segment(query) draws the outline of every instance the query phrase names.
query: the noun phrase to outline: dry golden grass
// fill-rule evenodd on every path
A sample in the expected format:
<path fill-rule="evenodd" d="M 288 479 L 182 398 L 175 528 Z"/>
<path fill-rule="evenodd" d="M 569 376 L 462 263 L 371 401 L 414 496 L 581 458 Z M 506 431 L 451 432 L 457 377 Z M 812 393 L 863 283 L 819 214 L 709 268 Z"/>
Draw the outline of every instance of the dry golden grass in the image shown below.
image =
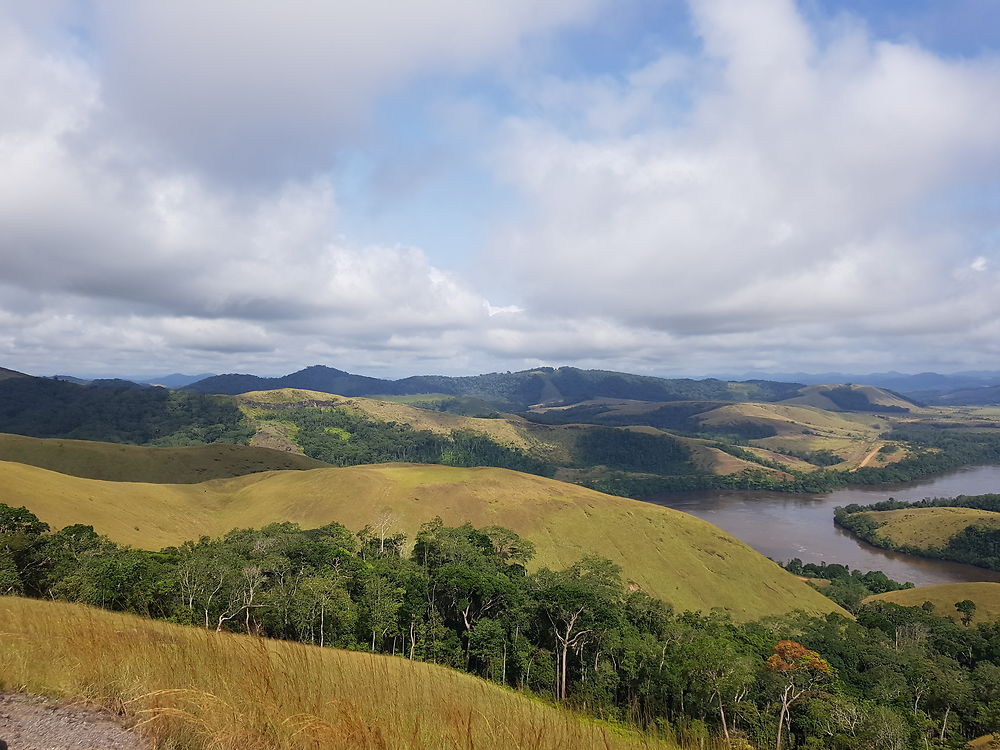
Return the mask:
<path fill-rule="evenodd" d="M 533 565 L 565 568 L 589 553 L 603 555 L 622 567 L 623 577 L 681 610 L 722 608 L 738 619 L 752 619 L 799 609 L 819 614 L 841 609 L 739 540 L 695 516 L 647 503 L 611 496 L 571 484 L 503 469 L 390 464 L 255 474 L 237 478 L 183 485 L 106 482 L 76 478 L 16 463 L 0 462 L 0 485 L 5 503 L 26 506 L 54 528 L 82 522 L 122 543 L 154 550 L 204 535 L 220 535 L 236 527 L 259 527 L 275 521 L 293 521 L 308 529 L 336 521 L 355 531 L 389 513 L 396 519 L 396 528 L 412 539 L 419 526 L 439 514 L 447 524 L 502 525 L 534 541 L 538 551 Z"/>
<path fill-rule="evenodd" d="M 946 546 L 951 537 L 973 524 L 1000 529 L 1000 513 L 968 508 L 952 507 L 929 507 L 883 511 L 867 511 L 862 515 L 884 525 L 877 529 L 878 535 L 897 544 L 926 548 L 932 546 L 941 547 Z"/>
<path fill-rule="evenodd" d="M 163 448 L 67 439 L 44 439 L 0 433 L 0 460 L 22 463 L 80 477 L 115 481 L 165 483 L 189 483 L 274 470 L 297 470 L 323 467 L 325 463 L 303 456 L 264 448 L 222 444 L 173 448 Z"/>
<path fill-rule="evenodd" d="M 971 741 L 968 743 L 968 747 L 972 750 L 997 750 L 1000 746 L 1000 731 L 998 733 L 981 737 Z"/>
<path fill-rule="evenodd" d="M 957 622 L 962 616 L 954 607 L 955 603 L 966 600 L 972 600 L 977 606 L 973 623 L 1000 621 L 1000 582 L 966 582 L 925 586 L 880 594 L 869 597 L 864 601 L 869 602 L 885 601 L 909 607 L 922 605 L 925 601 L 929 601 L 935 605 L 934 613 L 940 616 L 946 616 Z"/>
<path fill-rule="evenodd" d="M 166 747 L 200 750 L 340 750 L 472 750 L 479 748 L 522 750 L 630 750 L 640 748 L 671 749 L 674 744 L 594 722 L 462 673 L 400 658 L 336 650 L 182 627 L 67 604 L 0 597 L 0 688 L 89 701 L 120 713 L 136 730 Z"/>

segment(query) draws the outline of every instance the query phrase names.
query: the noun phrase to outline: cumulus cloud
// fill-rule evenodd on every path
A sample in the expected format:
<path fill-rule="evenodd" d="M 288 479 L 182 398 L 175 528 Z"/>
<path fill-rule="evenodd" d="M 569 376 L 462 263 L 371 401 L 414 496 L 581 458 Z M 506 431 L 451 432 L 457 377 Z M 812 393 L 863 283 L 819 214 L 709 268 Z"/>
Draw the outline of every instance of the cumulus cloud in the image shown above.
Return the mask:
<path fill-rule="evenodd" d="M 807 26 L 792 0 L 691 0 L 697 49 L 668 49 L 624 72 L 560 77 L 523 51 L 527 41 L 597 17 L 604 0 L 372 3 L 136 2 L 45 0 L 0 11 L 0 363 L 31 370 L 91 373 L 223 369 L 275 374 L 315 361 L 390 374 L 478 371 L 564 363 L 666 373 L 751 368 L 830 370 L 831 364 L 888 369 L 979 366 L 998 351 L 997 216 L 980 191 L 995 190 L 1000 150 L 1000 62 L 994 57 L 944 58 L 914 44 L 882 42 L 850 18 L 820 29 Z M 494 207 L 458 222 L 496 240 L 486 262 L 471 245 L 458 275 L 434 248 L 345 237 L 345 206 L 334 166 L 353 147 L 373 169 L 372 189 L 407 197 L 409 172 L 436 169 L 441 160 L 426 138 L 456 162 L 484 158 L 505 186 L 485 191 L 501 200 L 516 192 L 507 225 L 493 228 Z M 445 119 L 435 141 L 415 127 L 406 144 L 384 148 L 372 118 L 404 89 L 442 80 L 455 84 L 423 114 L 423 128 Z M 472 84 L 486 71 L 500 93 L 490 98 Z M 411 164 L 377 157 L 388 152 L 408 154 Z M 446 204 L 425 221 L 448 222 Z"/>
<path fill-rule="evenodd" d="M 934 321 L 961 336 L 972 321 L 982 323 L 1000 313 L 988 257 L 997 253 L 968 228 L 962 197 L 992 183 L 1000 157 L 1000 67 L 996 58 L 946 60 L 914 45 L 875 41 L 859 23 L 841 23 L 818 41 L 789 0 L 746 3 L 739 0 L 697 0 L 690 5 L 704 49 L 684 66 L 668 55 L 666 71 L 687 70 L 691 108 L 682 114 L 660 105 L 647 80 L 589 81 L 571 87 L 590 128 L 553 125 L 553 116 L 510 118 L 497 169 L 530 199 L 530 215 L 512 223 L 495 252 L 523 290 L 526 307 L 556 315 L 596 315 L 630 327 L 649 328 L 685 337 L 691 350 L 706 350 L 713 335 L 744 332 L 756 337 L 734 356 L 750 357 L 768 336 L 794 341 L 796 327 L 819 325 L 807 347 L 822 346 L 844 324 L 890 337 L 899 333 L 898 319 L 934 309 Z M 615 130 L 593 115 L 617 108 L 636 120 L 659 123 L 637 130 L 627 122 Z M 910 361 L 926 354 L 919 342 L 911 341 Z"/>
<path fill-rule="evenodd" d="M 95 31 L 100 48 L 102 78 L 112 111 L 104 126 L 122 124 L 191 166 L 239 179 L 306 174 L 330 165 L 342 140 L 362 138 L 370 109 L 381 96 L 409 82 L 438 73 L 472 73 L 514 59 L 524 38 L 591 17 L 598 0 L 554 0 L 541 4 L 523 0 L 425 0 L 405 3 L 383 0 L 356 3 L 289 0 L 279 3 L 238 0 L 156 2 L 149 0 L 125 3 L 103 0 L 96 4 Z"/>
<path fill-rule="evenodd" d="M 269 353 L 295 362 L 316 336 L 356 349 L 377 348 L 401 332 L 420 331 L 432 338 L 445 330 L 475 328 L 490 318 L 491 304 L 448 270 L 435 266 L 421 249 L 402 246 L 360 246 L 336 234 L 337 200 L 328 175 L 279 179 L 250 190 L 227 188 L 202 170 L 150 160 L 145 150 L 94 127 L 111 107 L 102 77 L 76 56 L 50 54 L 12 24 L 0 28 L 0 83 L 11 106 L 0 111 L 0 256 L 0 347 L 9 355 L 37 368 L 68 354 L 91 361 L 91 373 L 142 354 L 160 361 L 211 352 L 231 361 L 238 354 L 259 362 Z"/>

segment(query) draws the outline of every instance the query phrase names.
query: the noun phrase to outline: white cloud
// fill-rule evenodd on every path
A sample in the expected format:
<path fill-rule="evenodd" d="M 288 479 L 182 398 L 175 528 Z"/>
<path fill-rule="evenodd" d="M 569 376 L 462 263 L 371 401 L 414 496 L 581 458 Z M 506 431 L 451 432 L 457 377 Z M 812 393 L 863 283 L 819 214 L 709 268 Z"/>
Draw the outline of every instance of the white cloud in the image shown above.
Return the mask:
<path fill-rule="evenodd" d="M 653 329 L 681 337 L 692 351 L 706 352 L 730 333 L 744 332 L 754 337 L 727 351 L 732 358 L 751 358 L 768 336 L 787 345 L 787 360 L 831 353 L 828 344 L 844 326 L 884 337 L 878 343 L 855 342 L 868 351 L 894 351 L 910 362 L 930 355 L 919 340 L 909 340 L 910 351 L 895 351 L 897 320 L 934 309 L 933 329 L 950 325 L 956 346 L 975 346 L 966 332 L 1000 314 L 1000 303 L 979 239 L 968 232 L 955 191 L 973 192 L 993 179 L 1000 160 L 1000 68 L 997 59 L 946 60 L 916 46 L 873 41 L 861 26 L 845 24 L 832 31 L 832 39 L 821 47 L 790 1 L 698 0 L 691 5 L 706 53 L 687 73 L 692 109 L 684 118 L 662 105 L 643 82 L 597 80 L 556 90 L 573 93 L 589 127 L 560 126 L 568 103 L 560 99 L 552 114 L 510 119 L 496 169 L 528 198 L 531 208 L 497 241 L 496 262 L 523 291 L 522 305 L 555 316 L 597 316 L 634 330 Z M 637 102 L 647 110 L 632 112 L 620 129 L 594 125 L 589 113 L 606 109 L 608 101 Z M 977 279 L 955 276 L 957 266 L 983 271 Z M 661 122 L 635 131 L 631 121 L 652 122 L 659 111 Z M 812 335 L 799 340 L 795 331 L 810 327 Z"/>
<path fill-rule="evenodd" d="M 150 162 L 144 150 L 93 128 L 108 107 L 101 78 L 76 58 L 52 56 L 8 25 L 0 34 L 0 80 L 15 111 L 0 114 L 0 334 L 0 357 L 18 359 L 37 369 L 71 354 L 75 362 L 90 361 L 90 372 L 106 371 L 112 363 L 144 356 L 144 364 L 214 354 L 218 359 L 266 362 L 268 356 L 296 362 L 316 337 L 356 352 L 384 347 L 395 334 L 418 331 L 432 339 L 451 329 L 475 328 L 490 318 L 490 303 L 454 275 L 434 265 L 420 249 L 400 246 L 359 246 L 336 234 L 337 201 L 328 176 L 280 180 L 251 191 L 227 188 L 196 170 Z"/>
<path fill-rule="evenodd" d="M 681 54 L 671 49 L 622 73 L 560 79 L 519 53 L 526 40 L 594 17 L 603 0 L 371 3 L 133 2 L 50 0 L 8 10 L 0 41 L 0 361 L 35 371 L 107 372 L 224 369 L 276 373 L 316 361 L 385 373 L 481 370 L 568 362 L 657 373 L 757 368 L 981 366 L 997 353 L 996 217 L 989 208 L 971 210 L 969 196 L 994 185 L 1000 156 L 1000 63 L 994 58 L 945 59 L 915 45 L 881 43 L 855 22 L 814 34 L 789 0 L 694 0 L 691 5 L 704 50 Z M 463 81 L 507 67 L 524 115 L 508 117 L 497 131 L 491 122 L 502 100 L 480 95 L 433 106 L 452 113 L 440 141 L 463 141 L 464 155 L 495 137 L 495 171 L 524 198 L 516 217 L 496 232 L 495 256 L 478 289 L 435 259 L 434 248 L 359 242 L 340 235 L 344 210 L 329 170 L 347 144 L 365 143 L 380 152 L 369 117 L 394 92 L 440 78 Z M 399 149 L 436 164 L 439 153 L 416 144 Z M 67 23 L 86 30 L 68 38 Z"/>
<path fill-rule="evenodd" d="M 590 18 L 599 0 L 554 0 L 541 4 L 524 0 L 447 0 L 342 2 L 237 0 L 187 0 L 122 2 L 103 0 L 97 3 L 96 30 L 106 94 L 113 111 L 105 127 L 119 122 L 188 164 L 241 179 L 264 176 L 293 176 L 330 167 L 338 144 L 347 138 L 363 138 L 367 115 L 379 97 L 421 77 L 438 73 L 461 74 L 513 63 L 525 38 Z"/>

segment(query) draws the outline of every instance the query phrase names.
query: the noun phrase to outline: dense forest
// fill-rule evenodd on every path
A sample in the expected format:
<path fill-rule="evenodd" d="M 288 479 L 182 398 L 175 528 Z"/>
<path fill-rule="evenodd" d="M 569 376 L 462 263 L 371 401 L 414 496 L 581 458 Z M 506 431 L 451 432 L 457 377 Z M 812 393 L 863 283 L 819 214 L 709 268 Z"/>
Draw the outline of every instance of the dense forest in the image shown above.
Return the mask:
<path fill-rule="evenodd" d="M 858 606 L 856 622 L 834 614 L 823 618 L 794 615 L 760 622 L 736 623 L 721 614 L 679 613 L 622 581 L 614 564 L 599 558 L 586 558 L 566 569 L 527 571 L 533 546 L 506 528 L 446 527 L 438 518 L 425 524 L 410 545 L 386 517 L 355 535 L 337 523 L 308 531 L 288 523 L 233 531 L 221 538 L 204 538 L 155 553 L 121 547 L 81 525 L 53 531 L 26 510 L 0 505 L 0 592 L 61 599 L 140 614 L 209 629 L 245 632 L 327 646 L 378 651 L 451 666 L 610 719 L 633 724 L 666 736 L 728 736 L 735 748 L 748 739 L 756 747 L 886 750 L 955 747 L 1000 727 L 1000 624 L 956 624 L 924 610 L 893 605 Z"/>
<path fill-rule="evenodd" d="M 892 499 L 869 505 L 852 504 L 835 509 L 835 523 L 875 546 L 921 556 L 956 561 L 1000 572 L 1000 529 L 974 524 L 970 525 L 950 538 L 944 547 L 920 547 L 896 543 L 880 535 L 878 530 L 882 524 L 872 519 L 858 514 L 868 511 L 886 511 L 910 508 L 961 507 L 1000 512 L 1000 494 L 985 494 L 976 496 L 959 496 L 952 498 L 928 498 L 913 502 L 903 502 Z"/>
<path fill-rule="evenodd" d="M 219 375 L 192 384 L 185 389 L 198 392 L 234 395 L 250 391 L 283 388 L 302 388 L 346 396 L 426 394 L 430 393 L 473 398 L 498 408 L 519 411 L 542 402 L 574 403 L 600 397 L 664 402 L 697 400 L 742 401 L 776 401 L 796 395 L 802 384 L 752 380 L 736 383 L 713 379 L 668 379 L 609 371 L 543 367 L 521 372 L 502 372 L 460 377 L 434 376 L 417 376 L 396 380 L 385 380 L 352 374 L 333 368 L 316 365 L 279 378 L 263 378 L 251 375 Z"/>
<path fill-rule="evenodd" d="M 245 444 L 254 432 L 231 399 L 197 393 L 180 392 L 154 387 L 140 387 L 120 381 L 88 386 L 56 380 L 24 377 L 0 381 L 0 431 L 36 437 L 54 437 L 159 446 L 181 446 L 220 442 Z"/>
<path fill-rule="evenodd" d="M 815 580 L 820 584 L 816 586 L 817 590 L 849 611 L 858 612 L 865 598 L 874 595 L 899 590 L 915 588 L 911 582 L 902 583 L 891 579 L 882 571 L 870 571 L 863 573 L 858 570 L 852 570 L 849 566 L 835 563 L 827 564 L 803 563 L 799 558 L 794 558 L 780 565 L 794 575 Z"/>

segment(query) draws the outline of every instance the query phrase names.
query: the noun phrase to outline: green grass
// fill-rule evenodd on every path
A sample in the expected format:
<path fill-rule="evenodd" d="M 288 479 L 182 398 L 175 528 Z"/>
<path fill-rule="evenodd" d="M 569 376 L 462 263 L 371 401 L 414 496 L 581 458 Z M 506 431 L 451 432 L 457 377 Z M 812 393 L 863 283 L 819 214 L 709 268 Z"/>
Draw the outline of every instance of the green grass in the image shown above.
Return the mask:
<path fill-rule="evenodd" d="M 921 548 L 936 547 L 945 547 L 952 537 L 971 525 L 980 525 L 1000 529 L 1000 513 L 969 508 L 955 507 L 926 507 L 924 508 L 910 508 L 887 511 L 867 511 L 860 515 L 885 525 L 878 527 L 877 534 L 897 544 Z"/>
<path fill-rule="evenodd" d="M 586 719 L 454 670 L 396 657 L 331 649 L 184 627 L 62 603 L 0 597 L 0 689 L 31 692 L 71 700 L 84 700 L 111 710 L 158 746 L 203 750 L 243 750 L 248 747 L 275 750 L 472 750 L 476 748 L 510 748 L 514 750 L 567 750 L 582 748 L 669 750 L 677 745 Z"/>
<path fill-rule="evenodd" d="M 867 598 L 865 602 L 889 602 L 905 606 L 921 606 L 926 600 L 935 605 L 934 614 L 948 617 L 957 622 L 962 616 L 954 607 L 956 602 L 971 600 L 978 606 L 972 623 L 1000 621 L 1000 582 L 971 582 L 926 586 L 878 594 Z"/>
<path fill-rule="evenodd" d="M 238 446 L 218 443 L 195 447 L 164 448 L 64 439 L 45 439 L 0 433 L 0 461 L 11 461 L 85 478 L 123 482 L 190 483 L 274 470 L 297 470 L 321 467 L 324 463 L 303 456 L 261 447 Z"/>
<path fill-rule="evenodd" d="M 408 405 L 421 404 L 438 404 L 457 398 L 453 395 L 438 393 L 426 393 L 422 394 L 390 395 L 371 394 L 368 398 L 375 400 L 399 403 Z"/>
<path fill-rule="evenodd" d="M 836 605 L 734 537 L 693 516 L 651 504 L 611 496 L 574 485 L 502 469 L 392 464 L 264 473 L 187 485 L 107 482 L 76 478 L 16 463 L 0 462 L 2 501 L 15 506 L 24 505 L 56 529 L 75 523 L 89 524 L 116 541 L 153 550 L 205 535 L 218 535 L 237 527 L 259 527 L 275 521 L 293 521 L 308 529 L 336 521 L 356 531 L 389 512 L 396 520 L 396 527 L 411 539 L 422 524 L 438 515 L 449 525 L 505 526 L 532 540 L 538 549 L 533 567 L 565 568 L 589 553 L 605 556 L 622 567 L 623 578 L 681 610 L 709 610 L 718 607 L 739 619 L 753 619 L 800 609 L 814 613 L 840 611 Z"/>

